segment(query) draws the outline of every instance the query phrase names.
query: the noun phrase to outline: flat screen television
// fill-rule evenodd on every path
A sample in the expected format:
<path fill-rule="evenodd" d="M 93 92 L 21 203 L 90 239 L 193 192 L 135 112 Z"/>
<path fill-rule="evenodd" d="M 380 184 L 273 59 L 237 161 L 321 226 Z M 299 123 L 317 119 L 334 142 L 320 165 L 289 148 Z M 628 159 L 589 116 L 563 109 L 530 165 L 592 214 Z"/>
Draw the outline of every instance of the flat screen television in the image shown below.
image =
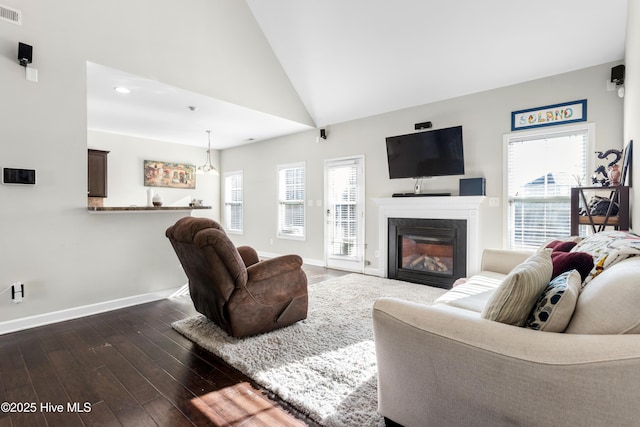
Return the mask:
<path fill-rule="evenodd" d="M 386 139 L 389 174 L 390 179 L 430 177 L 449 175 L 464 175 L 464 167 L 462 126 L 447 128 L 404 135 L 388 137 Z"/>

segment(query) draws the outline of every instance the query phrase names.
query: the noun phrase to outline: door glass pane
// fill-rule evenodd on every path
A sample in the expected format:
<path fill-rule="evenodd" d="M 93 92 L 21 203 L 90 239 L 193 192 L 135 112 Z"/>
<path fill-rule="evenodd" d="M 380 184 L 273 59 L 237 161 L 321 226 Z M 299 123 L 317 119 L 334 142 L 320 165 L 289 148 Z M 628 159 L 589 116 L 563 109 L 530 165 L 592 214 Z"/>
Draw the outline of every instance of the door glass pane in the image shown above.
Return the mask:
<path fill-rule="evenodd" d="M 335 256 L 358 257 L 358 179 L 358 167 L 354 164 L 331 166 L 328 170 L 328 197 L 330 205 L 330 236 L 329 255 Z"/>

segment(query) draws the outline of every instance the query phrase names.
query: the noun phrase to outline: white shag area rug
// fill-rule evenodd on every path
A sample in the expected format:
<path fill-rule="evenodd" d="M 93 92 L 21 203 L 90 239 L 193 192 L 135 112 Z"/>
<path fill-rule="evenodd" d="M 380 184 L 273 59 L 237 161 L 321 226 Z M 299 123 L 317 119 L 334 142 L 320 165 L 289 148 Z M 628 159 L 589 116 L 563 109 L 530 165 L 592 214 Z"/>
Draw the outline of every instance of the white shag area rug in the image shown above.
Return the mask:
<path fill-rule="evenodd" d="M 321 424 L 330 427 L 358 426 L 384 426 L 383 418 L 377 413 L 377 376 L 372 321 L 372 307 L 375 300 L 383 296 L 400 298 L 427 304 L 433 303 L 445 290 L 427 286 L 359 274 L 351 274 L 309 286 L 309 307 L 307 319 L 285 328 L 257 336 L 239 339 L 230 337 L 216 325 L 201 315 L 172 323 L 173 328 L 204 348 L 213 353 Z"/>

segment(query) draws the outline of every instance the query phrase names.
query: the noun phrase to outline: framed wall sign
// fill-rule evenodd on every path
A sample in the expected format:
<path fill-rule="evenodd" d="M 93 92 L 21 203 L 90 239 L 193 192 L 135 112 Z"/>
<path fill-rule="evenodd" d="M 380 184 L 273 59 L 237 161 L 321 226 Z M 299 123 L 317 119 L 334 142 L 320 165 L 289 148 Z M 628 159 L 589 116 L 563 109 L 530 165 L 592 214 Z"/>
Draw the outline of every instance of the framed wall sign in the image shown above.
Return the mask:
<path fill-rule="evenodd" d="M 533 128 L 538 127 L 565 124 L 583 121 L 587 121 L 587 99 L 535 108 L 511 112 L 511 130 L 513 131 Z"/>

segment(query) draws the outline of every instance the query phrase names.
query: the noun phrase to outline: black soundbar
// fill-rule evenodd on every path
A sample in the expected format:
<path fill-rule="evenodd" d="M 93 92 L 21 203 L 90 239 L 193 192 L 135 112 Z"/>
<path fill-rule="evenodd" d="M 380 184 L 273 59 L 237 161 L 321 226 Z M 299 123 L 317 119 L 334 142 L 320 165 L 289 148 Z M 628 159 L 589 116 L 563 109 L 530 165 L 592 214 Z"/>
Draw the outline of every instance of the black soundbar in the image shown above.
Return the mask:
<path fill-rule="evenodd" d="M 430 197 L 447 196 L 451 196 L 451 193 L 418 193 L 420 194 L 412 193 L 395 193 L 391 196 L 394 197 Z"/>

